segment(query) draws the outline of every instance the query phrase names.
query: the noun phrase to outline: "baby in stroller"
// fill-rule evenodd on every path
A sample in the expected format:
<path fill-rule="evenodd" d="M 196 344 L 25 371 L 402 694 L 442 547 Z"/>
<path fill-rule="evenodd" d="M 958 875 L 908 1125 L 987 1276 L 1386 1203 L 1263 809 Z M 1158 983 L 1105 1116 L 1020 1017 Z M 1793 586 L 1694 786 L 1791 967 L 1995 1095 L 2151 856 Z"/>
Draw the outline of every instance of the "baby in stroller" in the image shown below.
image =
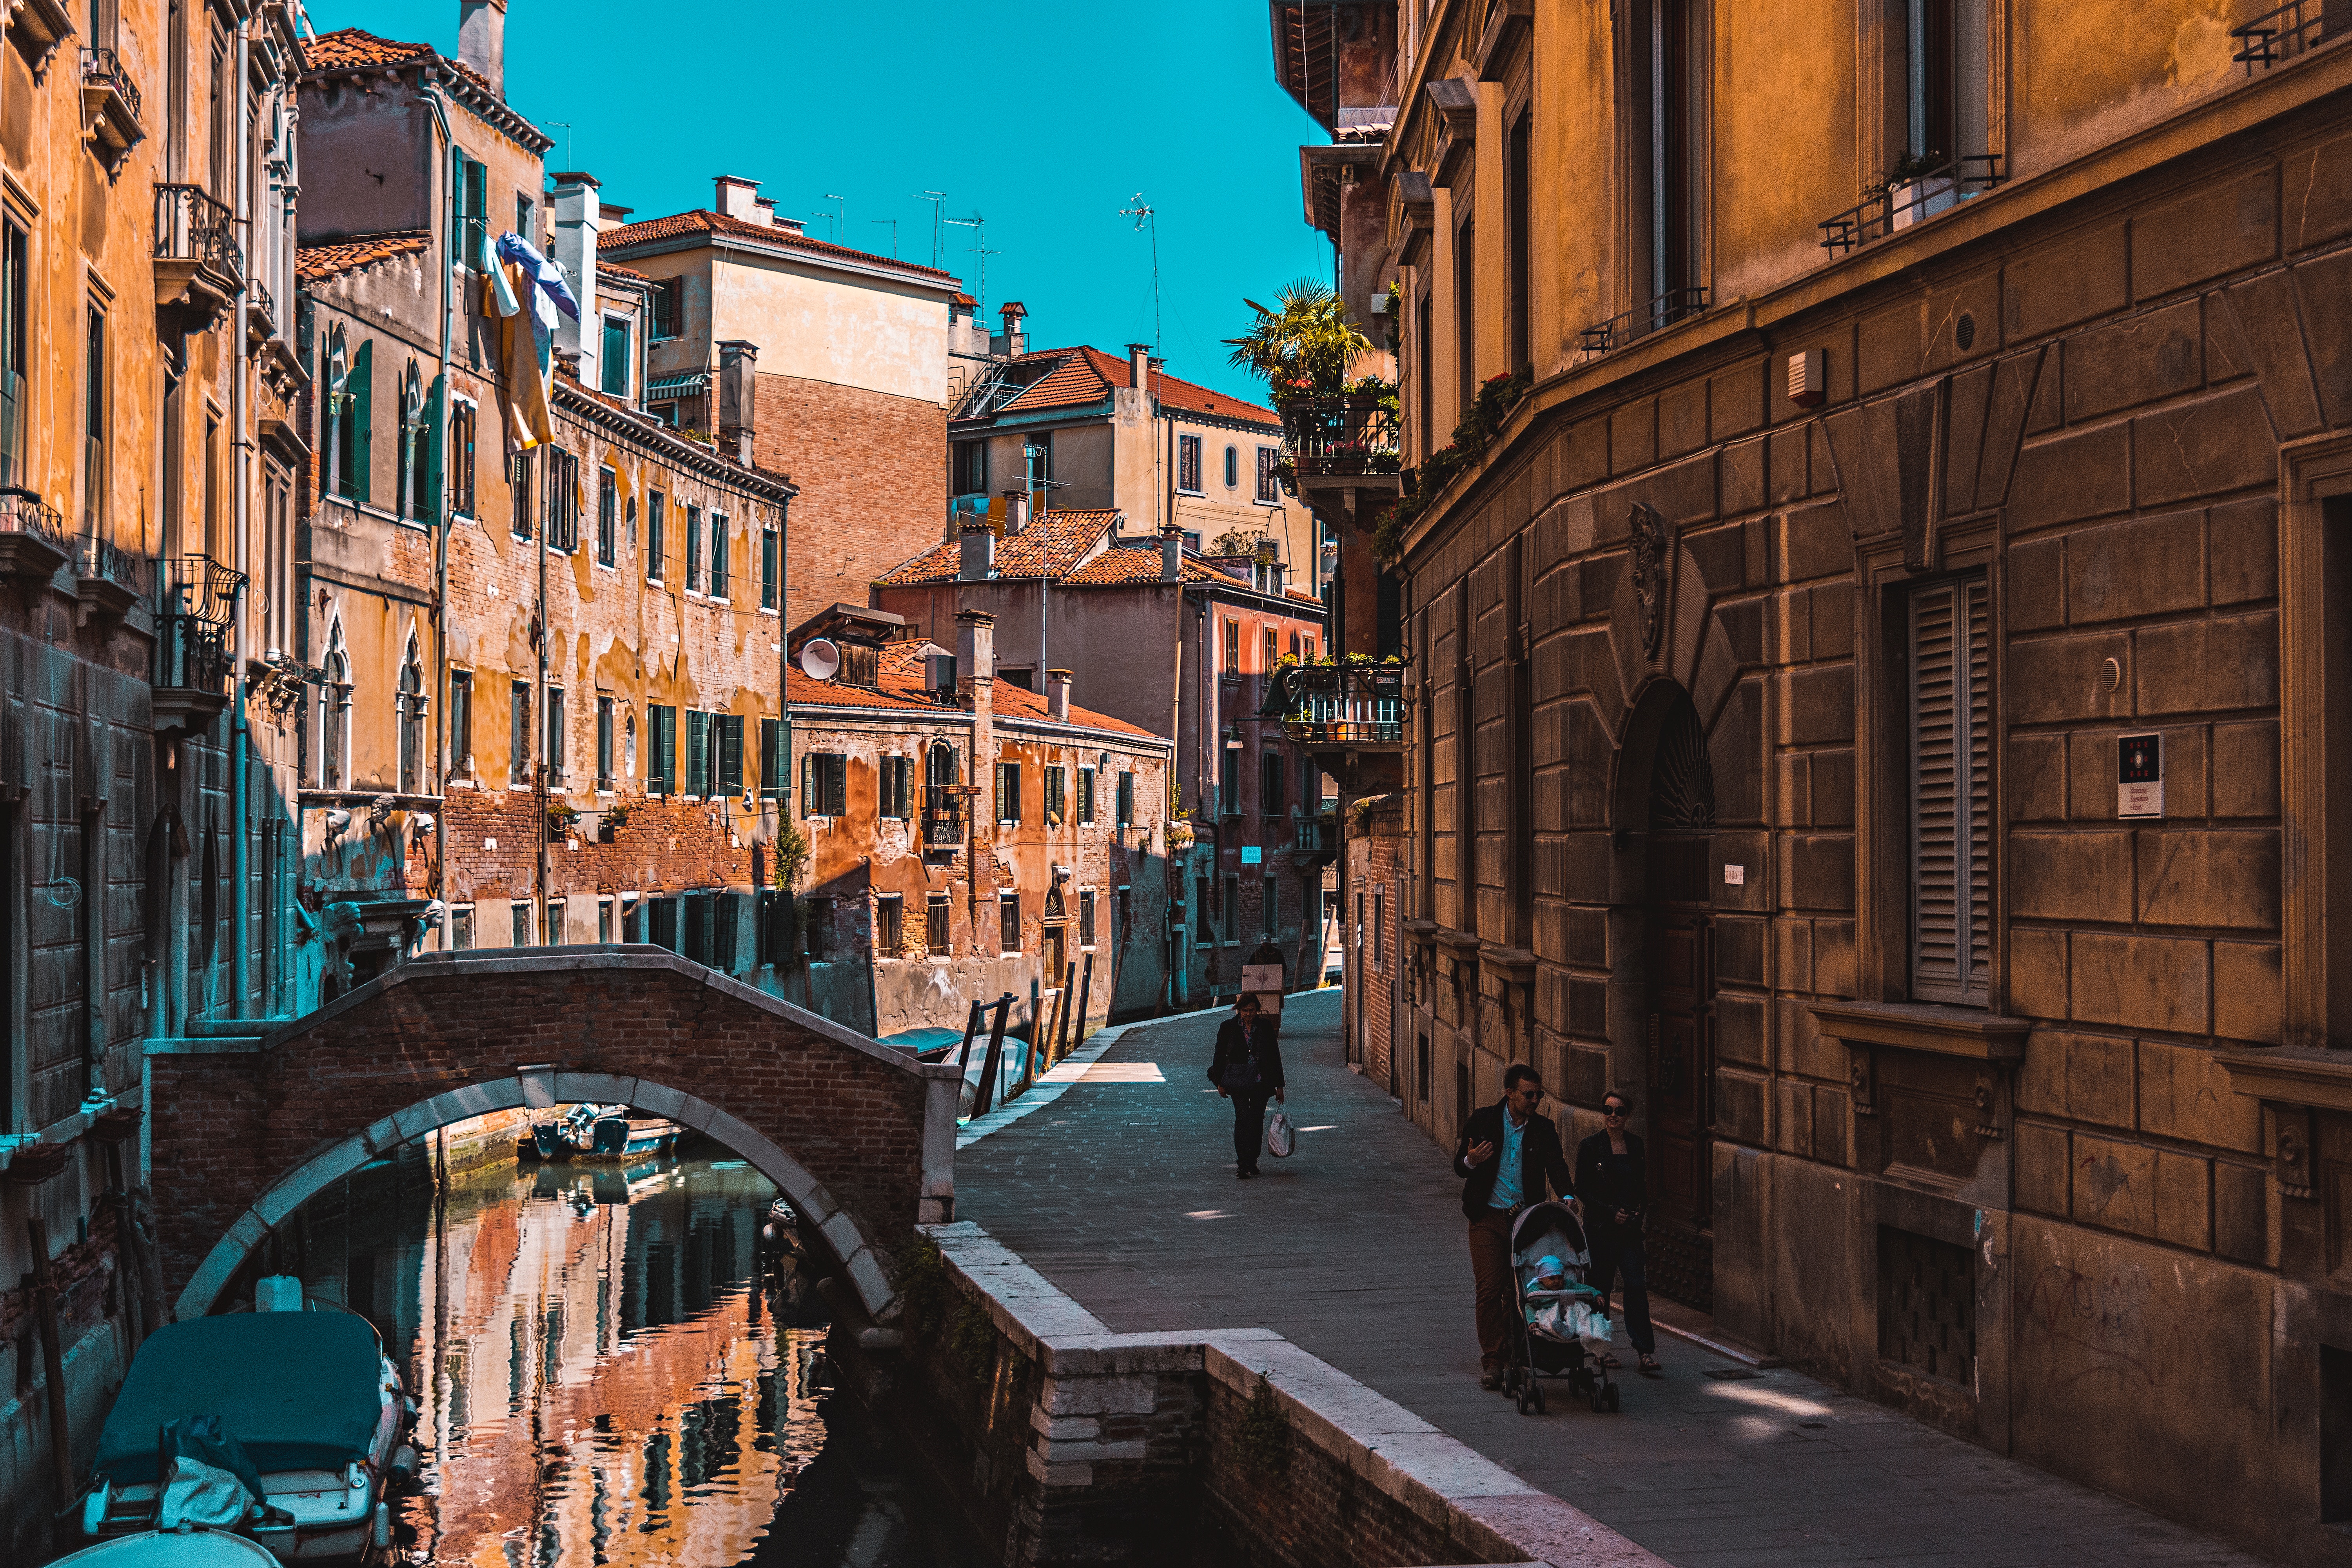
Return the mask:
<path fill-rule="evenodd" d="M 1513 1279 L 1519 1327 L 1520 1362 L 1507 1373 L 1505 1386 L 1523 1414 L 1543 1411 L 1544 1397 L 1538 1375 L 1566 1376 L 1573 1394 L 1585 1397 L 1596 1413 L 1619 1409 L 1619 1393 L 1596 1356 L 1588 1361 L 1587 1351 L 1605 1346 L 1611 1339 L 1605 1300 L 1584 1281 L 1590 1260 L 1582 1226 L 1563 1203 L 1549 1202 L 1528 1206 L 1515 1220 L 1512 1233 Z"/>

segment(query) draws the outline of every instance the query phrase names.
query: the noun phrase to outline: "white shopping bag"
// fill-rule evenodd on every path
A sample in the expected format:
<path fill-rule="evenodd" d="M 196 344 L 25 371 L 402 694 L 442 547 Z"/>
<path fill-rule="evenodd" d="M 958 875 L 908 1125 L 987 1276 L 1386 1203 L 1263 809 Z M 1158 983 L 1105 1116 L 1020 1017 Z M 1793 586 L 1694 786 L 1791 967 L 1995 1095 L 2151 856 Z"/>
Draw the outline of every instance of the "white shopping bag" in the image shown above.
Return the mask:
<path fill-rule="evenodd" d="M 1284 972 L 1281 963 L 1265 964 L 1244 964 L 1242 970 L 1240 988 L 1244 993 L 1268 993 L 1280 994 L 1284 989 Z"/>
<path fill-rule="evenodd" d="M 1277 1110 L 1269 1122 L 1266 1136 L 1267 1152 L 1277 1158 L 1288 1158 L 1295 1151 L 1296 1131 L 1286 1111 Z"/>

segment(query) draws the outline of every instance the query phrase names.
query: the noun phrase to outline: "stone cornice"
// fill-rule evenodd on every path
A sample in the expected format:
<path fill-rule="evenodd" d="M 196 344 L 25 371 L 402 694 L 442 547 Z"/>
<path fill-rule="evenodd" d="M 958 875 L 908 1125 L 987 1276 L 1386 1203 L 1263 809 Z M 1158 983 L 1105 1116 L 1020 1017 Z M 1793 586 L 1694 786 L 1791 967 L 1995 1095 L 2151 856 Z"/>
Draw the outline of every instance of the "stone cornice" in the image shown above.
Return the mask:
<path fill-rule="evenodd" d="M 2214 1060 L 2228 1073 L 2233 1091 L 2256 1099 L 2342 1111 L 2352 1111 L 2352 1051 L 2291 1047 L 2216 1052 Z"/>
<path fill-rule="evenodd" d="M 1822 1000 L 1808 1004 L 1824 1036 L 1834 1037 L 1850 1046 L 1870 1046 L 1984 1061 L 2011 1061 L 2022 1058 L 2033 1022 L 2027 1018 L 1995 1016 L 1975 1008 L 1919 1004 Z"/>

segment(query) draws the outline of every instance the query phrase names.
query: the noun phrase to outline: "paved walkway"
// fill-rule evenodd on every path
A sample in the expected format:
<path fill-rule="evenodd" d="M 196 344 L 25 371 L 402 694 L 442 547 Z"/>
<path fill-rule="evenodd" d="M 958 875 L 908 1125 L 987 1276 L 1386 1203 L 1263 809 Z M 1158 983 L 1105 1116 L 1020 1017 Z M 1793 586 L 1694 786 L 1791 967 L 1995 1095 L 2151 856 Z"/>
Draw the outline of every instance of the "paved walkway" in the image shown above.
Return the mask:
<path fill-rule="evenodd" d="M 1663 1335 L 1664 1380 L 1624 1375 L 1622 1415 L 1595 1415 L 1559 1390 L 1547 1415 L 1520 1417 L 1510 1402 L 1477 1388 L 1466 1251 L 1448 1162 L 1376 1088 L 1343 1066 L 1335 990 L 1292 998 L 1286 1014 L 1286 1064 L 1300 1152 L 1250 1184 L 1233 1178 L 1229 1110 L 1203 1079 L 1218 1014 L 1129 1028 L 1056 1100 L 992 1129 L 958 1154 L 959 1217 L 975 1220 L 1119 1331 L 1268 1326 L 1682 1568 L 1904 1561 L 1905 1568 L 2022 1568 L 2045 1564 L 2254 1564 L 2260 1561 L 2114 1499 L 1984 1450 L 1787 1369 L 1757 1372 Z"/>

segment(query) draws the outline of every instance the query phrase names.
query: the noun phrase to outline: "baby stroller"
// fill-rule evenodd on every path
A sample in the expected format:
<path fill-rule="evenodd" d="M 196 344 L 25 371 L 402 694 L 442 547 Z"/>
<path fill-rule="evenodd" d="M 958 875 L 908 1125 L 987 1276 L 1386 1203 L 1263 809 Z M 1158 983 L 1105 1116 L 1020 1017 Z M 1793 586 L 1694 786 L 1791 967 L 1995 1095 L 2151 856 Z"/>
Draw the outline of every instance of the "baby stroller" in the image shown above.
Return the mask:
<path fill-rule="evenodd" d="M 1584 1230 L 1571 1211 L 1561 1202 L 1547 1202 L 1528 1206 L 1517 1217 L 1512 1227 L 1512 1274 L 1519 1352 L 1518 1363 L 1507 1371 L 1505 1387 L 1522 1414 L 1543 1412 L 1545 1402 L 1538 1375 L 1567 1377 L 1572 1394 L 1586 1398 L 1595 1414 L 1619 1410 L 1619 1391 L 1597 1356 L 1588 1359 L 1587 1342 L 1607 1342 L 1611 1332 L 1604 1299 L 1584 1281 L 1590 1263 Z M 1539 1283 L 1556 1267 L 1561 1282 L 1549 1289 Z"/>

